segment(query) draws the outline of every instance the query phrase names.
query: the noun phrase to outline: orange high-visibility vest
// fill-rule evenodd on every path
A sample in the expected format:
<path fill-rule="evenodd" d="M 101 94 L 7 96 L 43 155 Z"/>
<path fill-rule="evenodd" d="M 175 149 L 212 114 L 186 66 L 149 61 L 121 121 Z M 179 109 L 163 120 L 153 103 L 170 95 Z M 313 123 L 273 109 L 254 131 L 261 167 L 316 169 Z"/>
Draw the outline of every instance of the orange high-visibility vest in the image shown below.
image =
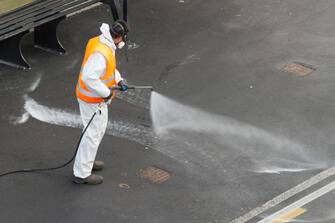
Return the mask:
<path fill-rule="evenodd" d="M 89 103 L 99 103 L 105 100 L 99 95 L 89 90 L 85 84 L 82 80 L 82 71 L 85 64 L 90 55 L 95 52 L 99 52 L 105 57 L 106 61 L 106 67 L 104 75 L 100 78 L 103 83 L 109 88 L 110 88 L 116 84 L 114 75 L 116 64 L 116 60 L 111 49 L 106 45 L 99 41 L 99 36 L 92 38 L 88 41 L 83 61 L 76 88 L 76 95 L 79 99 Z M 114 93 L 113 96 L 114 98 Z"/>

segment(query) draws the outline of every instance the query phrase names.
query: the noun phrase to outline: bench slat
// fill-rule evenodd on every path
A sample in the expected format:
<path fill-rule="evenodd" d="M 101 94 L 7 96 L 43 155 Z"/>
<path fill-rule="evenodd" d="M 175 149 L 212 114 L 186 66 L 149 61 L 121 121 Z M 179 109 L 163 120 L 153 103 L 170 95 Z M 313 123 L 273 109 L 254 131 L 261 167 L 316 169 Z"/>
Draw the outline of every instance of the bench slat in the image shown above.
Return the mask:
<path fill-rule="evenodd" d="M 48 17 L 42 17 L 34 23 L 32 23 L 26 24 L 20 27 L 17 27 L 17 29 L 10 31 L 7 32 L 0 35 L 0 41 L 2 40 L 18 34 L 24 31 L 35 27 L 53 20 L 67 15 L 80 9 L 84 8 L 97 2 L 100 2 L 100 0 L 88 0 L 84 1 L 80 0 L 82 1 L 76 1 L 77 3 L 82 2 L 79 4 L 73 4 L 73 6 L 69 8 L 68 5 L 64 6 L 62 10 L 58 13 L 54 11 L 53 12 L 48 14 Z"/>
<path fill-rule="evenodd" d="M 0 19 L 2 19 L 6 17 L 6 16 L 13 15 L 13 13 L 17 13 L 23 10 L 26 10 L 28 8 L 34 7 L 34 5 L 41 3 L 39 2 L 47 1 L 45 0 L 36 0 L 27 4 L 25 4 L 20 7 L 10 10 L 6 12 L 4 12 L 1 14 L 0 15 Z"/>
<path fill-rule="evenodd" d="M 91 3 L 95 1 L 89 0 L 84 0 L 86 1 L 80 0 L 71 0 L 73 1 L 66 0 L 68 1 L 64 1 L 62 5 L 57 5 L 56 7 L 52 8 L 48 8 L 49 10 L 42 12 L 38 15 L 36 15 L 33 17 L 27 18 L 24 20 L 15 24 L 2 29 L 0 29 L 0 35 L 3 35 L 7 33 L 22 27 L 26 27 L 28 29 L 35 27 L 34 22 L 38 21 L 53 15 L 55 14 L 59 14 L 59 12 L 70 10 L 72 8 L 80 7 L 80 5 L 85 4 L 93 4 Z"/>
<path fill-rule="evenodd" d="M 62 1 L 64 0 L 42 0 L 40 1 L 34 2 L 16 10 L 11 12 L 12 13 L 3 14 L 5 15 L 0 16 L 0 24 L 5 23 L 9 21 L 13 20 L 22 16 L 24 16 L 42 8 L 53 2 L 57 2 Z"/>
<path fill-rule="evenodd" d="M 0 20 L 0 30 L 10 26 L 21 22 L 26 20 L 27 19 L 38 15 L 45 12 L 49 11 L 54 7 L 61 6 L 65 2 L 69 0 L 59 0 L 61 1 L 56 1 L 52 2 L 47 5 L 43 6 L 39 6 L 39 7 L 27 12 L 19 17 L 15 17 L 10 20 L 4 21 Z"/>

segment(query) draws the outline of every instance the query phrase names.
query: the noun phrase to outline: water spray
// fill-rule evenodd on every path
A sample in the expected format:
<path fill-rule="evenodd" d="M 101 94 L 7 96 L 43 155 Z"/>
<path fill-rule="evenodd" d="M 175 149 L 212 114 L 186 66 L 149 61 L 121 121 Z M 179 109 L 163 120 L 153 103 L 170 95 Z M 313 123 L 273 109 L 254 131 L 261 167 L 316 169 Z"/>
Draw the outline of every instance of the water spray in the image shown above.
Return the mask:
<path fill-rule="evenodd" d="M 98 110 L 94 112 L 88 123 L 81 134 L 74 153 L 70 159 L 66 162 L 60 165 L 53 167 L 45 168 L 27 169 L 23 169 L 11 171 L 0 174 L 0 177 L 17 173 L 39 172 L 46 171 L 50 171 L 60 169 L 70 164 L 74 159 L 76 155 L 83 137 L 93 120 L 96 115 L 96 114 L 100 112 L 99 108 Z M 131 86 L 127 86 L 127 90 L 146 89 L 153 91 L 153 87 L 151 86 L 135 86 L 129 85 Z M 109 89 L 113 91 L 117 90 L 121 90 L 120 87 L 113 87 Z"/>

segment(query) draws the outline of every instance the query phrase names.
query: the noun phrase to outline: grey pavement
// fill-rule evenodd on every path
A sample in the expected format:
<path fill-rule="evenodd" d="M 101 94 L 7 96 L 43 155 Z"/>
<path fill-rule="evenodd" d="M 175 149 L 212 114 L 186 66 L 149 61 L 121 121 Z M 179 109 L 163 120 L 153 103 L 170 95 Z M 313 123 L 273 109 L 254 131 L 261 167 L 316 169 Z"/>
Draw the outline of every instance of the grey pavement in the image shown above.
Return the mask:
<path fill-rule="evenodd" d="M 326 169 L 334 166 L 335 125 L 333 121 L 335 106 L 334 87 L 335 29 L 334 20 L 335 2 L 331 0 L 213 0 L 206 1 L 194 0 L 152 1 L 130 1 L 131 40 L 140 46 L 130 51 L 128 64 L 122 52 L 118 54 L 118 68 L 132 84 L 153 85 L 157 92 L 181 103 L 221 117 L 226 117 L 267 133 L 297 142 L 308 149 L 300 151 L 293 151 L 295 155 L 309 154 L 316 163 L 327 163 L 321 167 L 317 166 L 306 171 L 273 173 L 259 173 L 248 170 L 252 157 L 244 155 L 247 148 L 235 149 L 234 140 L 213 153 L 222 164 L 219 168 L 198 156 L 198 161 L 188 153 L 181 154 L 184 159 L 195 162 L 190 166 L 164 153 L 163 149 L 127 136 L 117 137 L 113 133 L 105 135 L 97 156 L 106 162 L 106 168 L 102 173 L 105 179 L 104 184 L 97 186 L 78 186 L 71 183 L 71 166 L 51 172 L 12 175 L 0 178 L 0 222 L 138 222 L 142 223 L 203 222 L 229 222 Z M 13 124 L 25 112 L 24 105 L 27 97 L 46 107 L 61 110 L 67 114 L 79 113 L 74 93 L 78 73 L 87 39 L 98 34 L 101 22 L 112 22 L 112 17 L 106 6 L 100 6 L 69 18 L 60 24 L 58 32 L 67 54 L 61 56 L 44 52 L 31 46 L 32 35 L 25 36 L 23 51 L 33 69 L 21 71 L 0 65 L 0 95 L 2 103 L 0 110 L 0 173 L 15 169 L 52 166 L 66 161 L 72 154 L 80 134 L 81 129 L 45 122 L 31 117 L 21 124 Z M 147 108 L 129 102 L 133 95 L 113 101 L 110 111 L 111 120 L 125 121 L 150 130 L 150 112 Z M 153 184 L 138 176 L 138 170 L 151 165 L 156 165 L 172 173 L 172 178 L 163 184 Z M 296 61 L 307 64 L 316 69 L 310 76 L 300 77 L 279 70 L 283 64 Z M 188 137 L 201 145 L 211 142 L 211 138 L 204 134 L 191 132 Z M 258 143 L 265 158 L 276 157 L 276 152 L 269 143 L 265 146 Z M 183 142 L 174 141 L 167 148 L 183 149 Z M 291 154 L 293 149 L 273 146 Z M 129 189 L 119 187 L 119 183 L 128 183 Z M 235 140 L 237 145 L 241 140 L 238 136 Z"/>

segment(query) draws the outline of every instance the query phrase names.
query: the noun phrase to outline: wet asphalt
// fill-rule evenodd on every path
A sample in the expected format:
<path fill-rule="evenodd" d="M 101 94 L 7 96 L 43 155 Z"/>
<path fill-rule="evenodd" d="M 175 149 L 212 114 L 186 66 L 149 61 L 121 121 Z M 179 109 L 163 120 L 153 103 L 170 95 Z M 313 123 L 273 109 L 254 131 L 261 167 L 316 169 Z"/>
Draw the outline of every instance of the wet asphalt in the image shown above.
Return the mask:
<path fill-rule="evenodd" d="M 335 154 L 333 150 L 335 126 L 332 119 L 335 108 L 334 89 L 334 20 L 335 3 L 330 0 L 293 0 L 289 1 L 277 0 L 212 0 L 158 1 L 148 0 L 129 2 L 131 31 L 130 39 L 141 47 L 129 51 L 129 63 L 121 52 L 117 55 L 119 69 L 130 82 L 142 85 L 153 85 L 157 92 L 183 103 L 216 114 L 229 117 L 275 134 L 281 135 L 302 143 L 314 149 L 315 159 L 327 158 L 330 167 Z M 251 210 L 321 171 L 317 169 L 295 173 L 262 174 L 245 171 L 248 164 L 238 153 L 222 158 L 226 172 L 217 172 L 214 166 L 200 170 L 190 168 L 158 151 L 127 139 L 105 135 L 97 156 L 106 162 L 106 169 L 101 173 L 106 180 L 100 186 L 78 186 L 71 182 L 72 171 L 70 166 L 58 171 L 7 176 L 0 179 L 0 215 L 3 222 L 153 222 L 159 223 L 184 222 L 228 222 Z M 77 77 L 87 39 L 99 33 L 98 28 L 101 22 L 109 22 L 113 19 L 107 6 L 100 6 L 64 20 L 58 27 L 59 36 L 67 51 L 65 55 L 52 54 L 32 47 L 32 34 L 27 35 L 23 42 L 23 52 L 31 66 L 32 70 L 18 70 L 0 65 L 0 93 L 2 104 L 0 108 L 0 173 L 21 168 L 53 166 L 66 161 L 72 154 L 80 134 L 80 129 L 53 125 L 31 118 L 23 124 L 13 124 L 13 120 L 24 113 L 24 94 L 43 105 L 62 110 L 78 112 L 78 106 L 74 94 Z M 111 118 L 150 125 L 149 110 L 116 98 L 110 110 Z M 137 175 L 140 169 L 154 164 L 172 173 L 171 179 L 161 184 L 153 184 Z M 316 69 L 310 76 L 300 77 L 281 71 L 280 66 L 293 61 L 308 64 Z M 39 75 L 42 81 L 32 93 L 29 89 Z M 129 184 L 129 189 L 119 187 L 121 183 Z"/>

